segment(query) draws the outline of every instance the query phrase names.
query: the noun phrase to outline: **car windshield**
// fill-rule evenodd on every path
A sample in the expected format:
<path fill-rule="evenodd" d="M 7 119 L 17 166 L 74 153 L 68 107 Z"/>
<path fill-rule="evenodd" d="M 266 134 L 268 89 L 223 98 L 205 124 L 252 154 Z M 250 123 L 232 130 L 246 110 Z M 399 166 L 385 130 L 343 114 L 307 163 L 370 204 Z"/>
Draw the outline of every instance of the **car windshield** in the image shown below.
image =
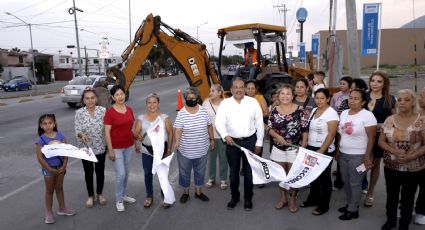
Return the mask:
<path fill-rule="evenodd" d="M 70 81 L 69 84 L 72 85 L 92 85 L 96 78 L 84 77 L 82 78 L 76 78 Z"/>
<path fill-rule="evenodd" d="M 11 84 L 15 84 L 18 83 L 18 80 L 11 80 L 7 83 Z"/>

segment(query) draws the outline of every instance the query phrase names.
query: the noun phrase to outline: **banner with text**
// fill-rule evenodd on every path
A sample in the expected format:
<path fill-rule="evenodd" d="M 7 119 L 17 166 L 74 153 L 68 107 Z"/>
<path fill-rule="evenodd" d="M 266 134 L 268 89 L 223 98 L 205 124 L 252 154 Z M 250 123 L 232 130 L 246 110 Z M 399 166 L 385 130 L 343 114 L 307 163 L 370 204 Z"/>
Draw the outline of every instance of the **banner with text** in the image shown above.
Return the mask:
<path fill-rule="evenodd" d="M 306 56 L 305 49 L 305 43 L 303 42 L 301 42 L 299 46 L 300 50 L 299 48 L 299 57 L 300 61 L 304 61 Z"/>
<path fill-rule="evenodd" d="M 363 4 L 363 16 L 362 39 L 362 56 L 371 55 L 377 55 L 378 51 L 378 39 L 379 33 L 378 35 L 379 7 L 379 3 L 372 3 L 368 4 Z"/>
<path fill-rule="evenodd" d="M 63 143 L 59 144 L 54 144 L 44 145 L 41 150 L 43 154 L 44 154 L 46 158 L 50 158 L 56 156 L 63 156 L 81 159 L 88 160 L 86 161 L 98 162 L 97 158 L 96 157 L 91 148 L 79 148 L 70 144 L 66 144 Z"/>
<path fill-rule="evenodd" d="M 286 189 L 293 188 L 300 188 L 306 186 L 315 180 L 326 168 L 332 160 L 332 157 L 322 154 L 300 147 L 299 147 L 296 159 L 293 163 L 291 168 L 285 180 L 279 183 L 279 186 Z"/>
<path fill-rule="evenodd" d="M 268 183 L 274 181 L 282 181 L 286 178 L 286 173 L 282 166 L 272 161 L 262 158 L 251 152 L 247 149 L 242 147 L 241 149 L 245 154 L 252 170 L 253 184 L 263 184 Z"/>
<path fill-rule="evenodd" d="M 313 34 L 312 37 L 312 53 L 314 58 L 317 58 L 319 54 L 319 39 L 320 35 L 318 34 Z"/>

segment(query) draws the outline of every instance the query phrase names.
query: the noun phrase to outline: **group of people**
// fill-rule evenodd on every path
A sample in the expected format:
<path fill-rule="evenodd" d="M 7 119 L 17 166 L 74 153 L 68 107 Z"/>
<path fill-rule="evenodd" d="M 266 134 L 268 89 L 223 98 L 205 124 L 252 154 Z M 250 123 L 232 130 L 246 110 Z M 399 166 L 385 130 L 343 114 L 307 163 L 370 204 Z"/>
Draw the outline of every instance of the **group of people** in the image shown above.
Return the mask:
<path fill-rule="evenodd" d="M 367 85 L 363 80 L 344 76 L 340 81 L 340 91 L 332 96 L 324 83 L 324 72 L 316 72 L 311 78 L 296 80 L 295 86 L 284 84 L 272 94 L 269 104 L 259 93 L 255 80 L 245 82 L 238 77 L 233 80 L 231 88 L 232 97 L 224 99 L 221 85 L 211 85 L 210 97 L 201 103 L 199 91 L 191 86 L 184 92 L 185 106 L 179 111 L 173 124 L 169 116 L 160 112 L 160 97 L 154 93 L 147 96 L 145 113 L 135 118 L 133 111 L 125 102 L 125 93 L 123 87 L 115 86 L 110 91 L 114 103 L 108 108 L 96 105 L 97 99 L 95 90 L 85 89 L 82 98 L 83 107 L 75 112 L 75 132 L 79 147 L 91 147 L 97 158 L 97 164 L 83 160 L 88 199 L 86 205 L 89 209 L 97 202 L 104 206 L 108 200 L 102 195 L 106 155 L 113 162 L 115 171 L 115 201 L 117 211 L 125 211 L 125 203 L 135 203 L 135 199 L 127 195 L 127 184 L 133 148 L 142 155 L 146 192 L 144 207 L 149 208 L 153 202 L 153 177 L 152 170 L 154 153 L 152 143 L 147 132 L 158 119 L 164 121 L 164 158 L 175 152 L 179 171 L 179 184 L 182 188 L 180 203 L 186 203 L 190 197 L 189 191 L 193 169 L 196 199 L 206 202 L 209 198 L 202 189 L 205 184 L 208 189 L 217 183 L 223 190 L 228 188 L 227 177 L 230 182 L 231 198 L 227 205 L 228 210 L 234 209 L 240 200 L 239 184 L 242 173 L 244 182 L 244 209 L 248 211 L 253 208 L 253 182 L 251 169 L 241 146 L 261 156 L 263 151 L 263 140 L 270 138 L 270 159 L 281 165 L 287 173 L 290 169 L 300 146 L 338 159 L 337 180 L 332 184 L 331 163 L 315 181 L 311 183 L 308 198 L 298 206 L 303 208 L 314 206 L 313 215 L 322 215 L 328 211 L 333 187 L 340 188 L 343 183 L 346 196 L 346 205 L 338 209 L 342 214 L 338 219 L 349 220 L 359 217 L 359 208 L 363 190 L 367 190 L 364 202 L 364 207 L 373 207 L 375 186 L 379 177 L 381 159 L 383 158 L 387 196 L 386 209 L 387 221 L 381 229 L 391 229 L 396 226 L 398 208 L 401 215 L 398 229 L 408 229 L 415 208 L 415 223 L 425 224 L 425 190 L 424 186 L 425 170 L 425 118 L 416 108 L 416 96 L 411 90 L 400 90 L 396 97 L 389 94 L 390 81 L 384 72 L 373 72 Z M 66 157 L 45 158 L 41 151 L 42 146 L 56 141 L 66 142 L 64 135 L 58 131 L 54 114 L 45 114 L 39 118 L 39 138 L 36 143 L 38 157 L 46 183 L 46 223 L 54 223 L 52 208 L 53 194 L 56 190 L 59 206 L 58 215 L 74 215 L 75 211 L 65 206 L 62 187 L 67 161 Z M 298 212 L 297 189 L 279 188 L 280 196 L 274 208 L 281 209 L 287 206 L 292 213 Z M 425 89 L 418 101 L 425 111 Z M 366 175 L 370 169 L 370 176 L 367 189 L 362 187 L 367 181 Z M 174 204 L 163 201 L 163 208 L 169 208 Z M 96 172 L 96 195 L 94 191 L 93 177 Z M 415 196 L 418 186 L 420 191 L 415 206 Z M 207 182 L 204 181 L 208 163 Z M 217 173 L 217 157 L 219 165 Z"/>

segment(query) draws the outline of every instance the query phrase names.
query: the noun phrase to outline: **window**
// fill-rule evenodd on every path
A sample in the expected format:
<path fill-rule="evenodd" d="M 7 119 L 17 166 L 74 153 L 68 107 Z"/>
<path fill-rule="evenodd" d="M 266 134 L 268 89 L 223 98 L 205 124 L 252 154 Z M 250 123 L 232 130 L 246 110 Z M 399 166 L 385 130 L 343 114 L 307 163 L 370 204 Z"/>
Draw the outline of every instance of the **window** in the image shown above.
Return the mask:
<path fill-rule="evenodd" d="M 65 63 L 65 59 L 64 58 L 60 58 L 59 61 L 59 63 L 64 64 Z"/>
<path fill-rule="evenodd" d="M 97 59 L 93 59 L 93 63 L 96 64 L 100 63 L 99 62 L 99 60 Z"/>
<path fill-rule="evenodd" d="M 19 56 L 19 63 L 23 63 L 23 56 Z"/>
<path fill-rule="evenodd" d="M 66 62 L 68 65 L 69 61 L 69 58 L 66 58 Z"/>

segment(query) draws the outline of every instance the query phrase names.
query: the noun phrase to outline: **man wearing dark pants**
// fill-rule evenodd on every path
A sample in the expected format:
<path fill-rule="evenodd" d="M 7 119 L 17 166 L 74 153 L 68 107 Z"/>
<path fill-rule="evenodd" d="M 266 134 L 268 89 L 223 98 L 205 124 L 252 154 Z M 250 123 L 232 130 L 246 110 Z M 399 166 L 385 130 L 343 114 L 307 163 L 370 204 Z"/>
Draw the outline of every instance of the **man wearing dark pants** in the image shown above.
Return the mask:
<path fill-rule="evenodd" d="M 232 198 L 227 205 L 228 209 L 233 209 L 240 200 L 239 185 L 239 174 L 241 158 L 245 175 L 244 179 L 244 209 L 248 211 L 252 209 L 253 186 L 252 179 L 252 172 L 245 155 L 239 148 L 233 144 L 236 144 L 258 154 L 260 153 L 263 144 L 264 130 L 262 114 L 262 110 L 257 101 L 253 98 L 244 96 L 245 92 L 245 83 L 237 77 L 232 83 L 231 89 L 232 97 L 226 99 L 221 103 L 216 116 L 216 129 L 227 145 L 226 152 L 230 169 L 230 185 Z"/>

